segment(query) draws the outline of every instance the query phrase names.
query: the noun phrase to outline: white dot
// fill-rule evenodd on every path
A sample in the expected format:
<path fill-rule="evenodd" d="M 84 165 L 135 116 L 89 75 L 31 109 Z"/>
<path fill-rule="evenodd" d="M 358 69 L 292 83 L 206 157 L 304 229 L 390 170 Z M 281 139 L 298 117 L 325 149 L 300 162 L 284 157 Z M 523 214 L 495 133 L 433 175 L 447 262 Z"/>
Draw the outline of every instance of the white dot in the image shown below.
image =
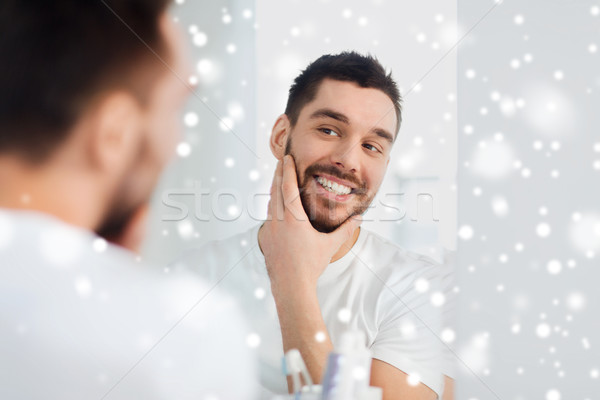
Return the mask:
<path fill-rule="evenodd" d="M 195 32 L 193 38 L 193 42 L 195 46 L 202 47 L 206 45 L 208 40 L 208 39 L 207 35 L 203 32 Z"/>
<path fill-rule="evenodd" d="M 95 239 L 94 240 L 92 246 L 95 251 L 100 253 L 105 251 L 107 249 L 108 245 L 107 241 L 105 239 L 101 238 L 97 238 Z"/>
<path fill-rule="evenodd" d="M 251 18 L 253 14 L 251 10 L 249 9 L 245 9 L 242 14 L 245 19 L 247 19 Z"/>
<path fill-rule="evenodd" d="M 238 206 L 234 205 L 230 205 L 227 209 L 227 212 L 229 216 L 234 217 L 238 217 L 240 214 L 240 210 Z"/>
<path fill-rule="evenodd" d="M 518 373 L 516 374 L 522 375 L 524 373 L 524 369 L 522 367 L 518 367 L 516 371 Z"/>
<path fill-rule="evenodd" d="M 523 58 L 525 62 L 530 63 L 533 61 L 533 56 L 531 54 L 527 53 L 528 54 L 525 54 Z"/>
<path fill-rule="evenodd" d="M 181 221 L 177 224 L 177 227 L 178 233 L 182 239 L 187 239 L 185 240 L 192 238 L 194 231 L 194 227 L 191 221 L 190 221 L 186 219 Z"/>
<path fill-rule="evenodd" d="M 198 116 L 196 113 L 192 112 L 187 112 L 184 117 L 184 121 L 185 125 L 189 127 L 193 127 L 197 125 L 199 120 Z"/>
<path fill-rule="evenodd" d="M 434 292 L 431 296 L 430 301 L 431 299 L 431 304 L 435 306 L 435 307 L 439 307 L 443 305 L 445 302 L 446 301 L 445 296 L 443 293 L 439 292 Z"/>
<path fill-rule="evenodd" d="M 254 169 L 249 172 L 249 179 L 252 181 L 257 181 L 260 177 L 260 173 L 258 170 Z"/>
<path fill-rule="evenodd" d="M 247 336 L 246 341 L 247 345 L 251 348 L 256 348 L 260 345 L 261 341 L 261 339 L 259 335 L 255 333 L 252 333 Z"/>
<path fill-rule="evenodd" d="M 547 269 L 550 274 L 555 275 L 556 275 L 560 273 L 562 269 L 562 264 L 560 261 L 553 259 L 554 260 L 550 260 L 547 264 Z"/>
<path fill-rule="evenodd" d="M 226 49 L 227 53 L 231 54 L 235 53 L 237 49 L 235 45 L 236 44 L 228 44 L 226 47 Z"/>
<path fill-rule="evenodd" d="M 320 331 L 315 334 L 315 340 L 320 343 L 324 342 L 325 341 L 327 336 L 326 335 L 324 332 Z"/>
<path fill-rule="evenodd" d="M 524 248 L 524 245 L 521 243 L 516 243 L 515 246 L 515 250 L 518 252 L 522 252 Z"/>
<path fill-rule="evenodd" d="M 227 14 L 226 14 L 222 16 L 222 21 L 224 24 L 228 24 L 231 23 L 232 19 L 231 15 Z"/>
<path fill-rule="evenodd" d="M 418 374 L 412 373 L 413 374 L 408 374 L 407 379 L 407 383 L 411 386 L 417 386 L 420 382 L 420 377 Z"/>
<path fill-rule="evenodd" d="M 525 178 L 529 178 L 531 175 L 531 170 L 527 168 L 523 168 L 521 171 L 521 175 Z"/>
<path fill-rule="evenodd" d="M 458 232 L 459 237 L 464 240 L 470 240 L 473 236 L 474 232 L 472 227 L 468 225 L 465 225 L 461 226 Z"/>
<path fill-rule="evenodd" d="M 514 23 L 517 25 L 522 25 L 524 21 L 524 17 L 521 15 L 516 15 L 514 18 Z"/>
<path fill-rule="evenodd" d="M 190 144 L 185 142 L 182 142 L 177 145 L 176 153 L 181 157 L 184 158 L 189 156 L 191 152 L 191 148 Z"/>
<path fill-rule="evenodd" d="M 499 262 L 503 263 L 507 263 L 508 259 L 508 256 L 505 254 L 501 254 L 499 257 Z"/>
<path fill-rule="evenodd" d="M 421 33 L 417 34 L 416 38 L 417 42 L 421 43 L 426 41 L 426 35 L 424 33 Z"/>
<path fill-rule="evenodd" d="M 476 77 L 476 73 L 475 70 L 471 69 L 467 69 L 469 70 L 466 70 L 465 75 L 468 79 L 472 79 Z"/>
<path fill-rule="evenodd" d="M 592 43 L 588 46 L 588 51 L 592 54 L 596 53 L 598 49 L 598 46 L 596 44 Z"/>
<path fill-rule="evenodd" d="M 92 286 L 91 282 L 88 277 L 81 276 L 76 278 L 74 284 L 76 292 L 82 297 L 85 298 L 90 296 L 92 292 Z"/>
<path fill-rule="evenodd" d="M 521 329 L 521 328 L 520 324 L 516 323 L 511 326 L 511 331 L 513 334 L 517 334 L 520 333 Z"/>
<path fill-rule="evenodd" d="M 600 160 L 594 160 L 593 164 L 593 168 L 596 170 L 600 170 Z"/>
<path fill-rule="evenodd" d="M 300 35 L 300 29 L 297 27 L 292 27 L 290 30 L 290 35 L 294 37 L 296 37 Z"/>
<path fill-rule="evenodd" d="M 558 178 L 560 176 L 560 172 L 557 170 L 552 170 L 550 175 L 551 175 L 552 178 Z"/>
<path fill-rule="evenodd" d="M 342 16 L 347 19 L 352 17 L 352 11 L 349 9 L 344 9 L 342 12 Z"/>
<path fill-rule="evenodd" d="M 483 115 L 487 115 L 488 113 L 488 109 L 485 107 L 481 107 L 480 110 L 480 114 Z"/>
<path fill-rule="evenodd" d="M 358 25 L 361 26 L 366 26 L 368 23 L 368 19 L 365 17 L 360 17 L 358 20 Z"/>
<path fill-rule="evenodd" d="M 441 14 L 436 14 L 434 17 L 435 22 L 440 23 L 444 21 L 444 16 Z"/>
<path fill-rule="evenodd" d="M 403 337 L 408 339 L 412 339 L 416 337 L 417 331 L 415 325 L 410 321 L 403 321 L 400 325 L 400 330 Z"/>
<path fill-rule="evenodd" d="M 418 136 L 413 139 L 413 144 L 418 147 L 422 146 L 423 142 L 423 141 L 422 137 Z"/>
<path fill-rule="evenodd" d="M 234 122 L 232 118 L 226 117 L 224 117 L 220 119 L 219 126 L 222 131 L 230 131 L 232 130 L 234 126 Z"/>
<path fill-rule="evenodd" d="M 537 140 L 533 142 L 533 148 L 538 151 L 542 149 L 543 147 L 543 143 L 541 141 Z"/>
<path fill-rule="evenodd" d="M 551 331 L 551 330 L 550 326 L 546 323 L 542 323 L 537 326 L 536 331 L 537 336 L 541 338 L 546 338 L 550 335 Z"/>
<path fill-rule="evenodd" d="M 541 216 L 545 216 L 548 214 L 548 210 L 547 207 L 543 206 L 541 207 L 540 207 L 538 211 Z"/>
<path fill-rule="evenodd" d="M 509 207 L 507 202 L 505 198 L 500 196 L 497 196 L 492 199 L 492 209 L 494 213 L 497 217 L 504 217 L 508 214 L 509 210 Z"/>
<path fill-rule="evenodd" d="M 597 369 L 595 368 L 590 371 L 590 377 L 593 379 L 598 379 L 600 376 L 600 371 Z"/>
<path fill-rule="evenodd" d="M 499 92 L 495 91 L 491 93 L 490 97 L 492 101 L 496 101 L 500 100 L 501 96 Z"/>
<path fill-rule="evenodd" d="M 550 235 L 551 231 L 549 224 L 545 223 L 541 223 L 537 225 L 536 230 L 537 235 L 543 238 L 547 237 Z"/>
<path fill-rule="evenodd" d="M 590 14 L 593 16 L 597 16 L 600 15 L 600 7 L 598 6 L 592 6 L 590 10 Z"/>
<path fill-rule="evenodd" d="M 482 189 L 480 187 L 477 187 L 473 188 L 473 195 L 477 197 L 481 196 L 482 192 Z"/>
<path fill-rule="evenodd" d="M 559 400 L 561 399 L 561 395 L 559 391 L 555 389 L 550 389 L 546 394 L 546 400 Z"/>
<path fill-rule="evenodd" d="M 516 69 L 518 69 L 519 68 L 521 64 L 519 60 L 517 59 L 512 59 L 510 63 L 511 68 Z"/>
<path fill-rule="evenodd" d="M 224 162 L 225 166 L 228 168 L 232 168 L 235 164 L 235 160 L 232 158 L 226 158 Z"/>
<path fill-rule="evenodd" d="M 254 296 L 258 299 L 262 299 L 265 297 L 266 293 L 264 289 L 260 287 L 257 287 L 254 292 Z"/>
<path fill-rule="evenodd" d="M 456 335 L 454 331 L 450 328 L 445 328 L 441 333 L 441 339 L 446 343 L 452 343 L 456 339 Z"/>
<path fill-rule="evenodd" d="M 337 317 L 340 322 L 347 323 L 350 321 L 351 317 L 351 312 L 350 310 L 346 308 L 343 308 L 339 310 L 337 314 Z"/>
<path fill-rule="evenodd" d="M 414 286 L 416 291 L 420 293 L 424 293 L 428 291 L 430 287 L 429 281 L 424 278 L 420 278 L 415 281 L 415 285 Z"/>
<path fill-rule="evenodd" d="M 554 72 L 554 78 L 559 81 L 564 79 L 564 73 L 560 70 L 558 70 Z"/>
<path fill-rule="evenodd" d="M 585 304 L 585 300 L 584 296 L 580 293 L 571 293 L 567 298 L 567 305 L 570 310 L 575 311 L 579 311 L 584 308 Z"/>

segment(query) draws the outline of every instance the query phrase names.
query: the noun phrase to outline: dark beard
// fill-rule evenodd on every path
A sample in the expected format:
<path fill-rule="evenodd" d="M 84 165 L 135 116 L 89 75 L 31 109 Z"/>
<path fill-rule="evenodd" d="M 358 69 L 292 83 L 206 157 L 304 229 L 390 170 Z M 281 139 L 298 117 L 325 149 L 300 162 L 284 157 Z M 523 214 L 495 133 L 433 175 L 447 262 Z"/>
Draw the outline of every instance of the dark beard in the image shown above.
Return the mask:
<path fill-rule="evenodd" d="M 330 233 L 336 230 L 345 222 L 353 216 L 363 214 L 368 208 L 373 198 L 368 196 L 367 191 L 366 184 L 362 182 L 353 174 L 345 173 L 333 165 L 329 165 L 313 164 L 307 167 L 302 175 L 296 163 L 296 171 L 301 202 L 311 224 L 315 230 L 324 233 Z M 315 202 L 311 202 L 311 197 L 306 188 L 318 173 L 324 173 L 353 183 L 357 186 L 352 195 L 357 198 L 358 203 L 346 218 L 337 221 L 333 219 L 336 210 L 339 206 L 337 202 L 321 197 L 317 198 Z M 324 217 L 319 215 L 317 211 L 318 202 L 327 209 L 328 216 Z M 291 149 L 291 137 L 286 144 L 285 154 L 293 156 L 295 161 L 297 160 Z"/>
<path fill-rule="evenodd" d="M 127 208 L 121 207 L 113 207 L 107 216 L 102 222 L 102 223 L 96 230 L 96 234 L 108 241 L 115 243 L 121 238 L 138 208 L 135 205 Z"/>

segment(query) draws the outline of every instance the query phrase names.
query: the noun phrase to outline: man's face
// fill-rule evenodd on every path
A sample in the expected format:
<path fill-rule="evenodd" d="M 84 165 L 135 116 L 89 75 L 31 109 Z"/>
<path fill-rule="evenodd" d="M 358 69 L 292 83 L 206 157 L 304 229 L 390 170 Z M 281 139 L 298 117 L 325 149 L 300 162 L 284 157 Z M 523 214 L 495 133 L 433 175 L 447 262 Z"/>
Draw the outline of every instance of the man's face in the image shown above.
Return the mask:
<path fill-rule="evenodd" d="M 147 84 L 154 86 L 143 116 L 143 133 L 137 156 L 131 163 L 131 167 L 121 181 L 113 197 L 113 202 L 98 233 L 103 236 L 113 237 L 119 235 L 135 211 L 141 206 L 148 203 L 161 172 L 174 153 L 175 146 L 179 139 L 181 128 L 181 110 L 189 93 L 188 87 L 178 77 L 186 77 L 190 75 L 188 59 L 183 47 L 183 41 L 177 28 L 170 18 L 165 13 L 160 22 L 161 31 L 166 43 L 166 48 L 164 62 L 168 64 L 169 69 L 163 68 L 156 80 Z"/>
<path fill-rule="evenodd" d="M 380 90 L 371 88 L 362 88 L 354 83 L 326 79 L 321 84 L 314 99 L 302 109 L 295 125 L 289 133 L 285 153 L 293 155 L 296 165 L 302 204 L 314 228 L 322 232 L 332 232 L 352 216 L 365 212 L 378 190 L 385 173 L 396 130 L 396 118 L 394 105 L 389 97 Z"/>

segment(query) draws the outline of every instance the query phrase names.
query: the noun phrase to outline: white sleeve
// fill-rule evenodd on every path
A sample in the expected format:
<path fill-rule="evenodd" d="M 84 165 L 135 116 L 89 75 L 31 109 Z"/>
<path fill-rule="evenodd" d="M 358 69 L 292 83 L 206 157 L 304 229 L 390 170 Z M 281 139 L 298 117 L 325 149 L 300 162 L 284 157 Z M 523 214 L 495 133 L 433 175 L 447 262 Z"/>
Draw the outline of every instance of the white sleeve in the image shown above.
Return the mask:
<path fill-rule="evenodd" d="M 371 347 L 373 358 L 383 361 L 394 366 L 409 375 L 418 377 L 419 381 L 433 390 L 441 397 L 443 389 L 441 342 L 439 338 L 442 318 L 442 308 L 432 303 L 431 298 L 435 294 L 436 300 L 440 300 L 438 293 L 441 293 L 436 267 L 424 264 L 416 267 L 411 274 L 401 273 L 387 278 L 378 303 L 378 332 Z M 422 293 L 415 290 L 414 284 L 419 279 L 425 279 L 429 284 L 428 290 Z M 409 268 L 404 265 L 397 265 L 398 270 Z"/>

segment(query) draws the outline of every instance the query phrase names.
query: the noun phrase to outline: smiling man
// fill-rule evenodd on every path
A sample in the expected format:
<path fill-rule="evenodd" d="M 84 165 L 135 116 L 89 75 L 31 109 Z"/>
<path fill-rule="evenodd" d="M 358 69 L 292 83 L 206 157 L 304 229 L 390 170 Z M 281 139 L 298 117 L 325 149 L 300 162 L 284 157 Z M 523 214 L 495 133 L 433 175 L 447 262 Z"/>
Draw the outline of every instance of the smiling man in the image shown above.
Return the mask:
<path fill-rule="evenodd" d="M 359 227 L 359 216 L 367 210 L 382 182 L 401 121 L 400 95 L 395 82 L 375 58 L 350 52 L 323 56 L 307 67 L 296 79 L 290 90 L 286 111 L 275 121 L 270 141 L 271 150 L 279 161 L 273 181 L 267 221 L 245 233 L 224 241 L 212 242 L 186 256 L 181 263 L 190 266 L 240 299 L 255 331 L 252 342 L 257 348 L 260 361 L 261 383 L 265 392 L 287 393 L 288 385 L 280 370 L 282 355 L 291 348 L 299 349 L 314 380 L 319 382 L 322 378 L 328 354 L 346 330 L 360 330 L 366 334 L 366 345 L 372 353 L 371 384 L 383 388 L 384 399 L 435 399 L 442 394 L 441 349 L 437 335 L 441 322 L 441 310 L 430 303 L 430 296 L 438 286 L 438 266 L 421 256 L 408 252 L 373 233 Z M 427 289 L 416 291 L 415 282 L 420 282 Z"/>

